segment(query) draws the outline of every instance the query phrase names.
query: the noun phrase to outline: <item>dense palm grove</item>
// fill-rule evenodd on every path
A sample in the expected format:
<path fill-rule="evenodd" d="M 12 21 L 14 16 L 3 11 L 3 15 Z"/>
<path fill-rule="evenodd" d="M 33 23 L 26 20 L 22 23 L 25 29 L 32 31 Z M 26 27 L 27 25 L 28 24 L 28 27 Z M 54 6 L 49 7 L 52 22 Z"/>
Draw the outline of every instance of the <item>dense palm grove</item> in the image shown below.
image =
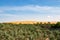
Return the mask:
<path fill-rule="evenodd" d="M 44 23 L 45 24 L 40 23 L 34 24 L 18 24 L 4 23 L 0 23 L 0 40 L 60 40 L 60 22 L 58 22 L 55 24 L 50 24 L 48 21 L 48 24 Z"/>

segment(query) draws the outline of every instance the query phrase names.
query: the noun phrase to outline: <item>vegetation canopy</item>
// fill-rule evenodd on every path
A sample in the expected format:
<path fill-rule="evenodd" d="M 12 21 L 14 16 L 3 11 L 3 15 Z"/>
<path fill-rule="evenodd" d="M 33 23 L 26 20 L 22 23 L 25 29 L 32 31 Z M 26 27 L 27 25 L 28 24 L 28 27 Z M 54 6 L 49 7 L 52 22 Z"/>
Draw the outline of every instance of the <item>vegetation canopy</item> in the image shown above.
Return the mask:
<path fill-rule="evenodd" d="M 32 24 L 18 24 L 4 23 L 0 23 L 0 40 L 60 40 L 60 22 L 58 22 L 55 24 L 50 24 L 49 22 L 47 23 L 43 23 L 45 24 L 40 23 Z"/>

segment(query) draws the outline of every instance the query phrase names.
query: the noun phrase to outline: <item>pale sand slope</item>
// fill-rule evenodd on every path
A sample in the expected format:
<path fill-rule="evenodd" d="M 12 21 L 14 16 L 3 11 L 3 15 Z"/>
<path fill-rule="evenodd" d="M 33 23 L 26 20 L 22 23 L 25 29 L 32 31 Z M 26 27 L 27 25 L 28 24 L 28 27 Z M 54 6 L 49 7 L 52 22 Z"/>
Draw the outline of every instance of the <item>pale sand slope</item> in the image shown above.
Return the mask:
<path fill-rule="evenodd" d="M 31 24 L 42 23 L 38 21 L 15 21 L 13 22 L 6 22 L 8 23 L 19 24 Z M 49 22 L 52 24 L 56 24 L 58 22 L 53 21 Z M 44 23 L 49 23 L 47 22 L 41 22 Z"/>

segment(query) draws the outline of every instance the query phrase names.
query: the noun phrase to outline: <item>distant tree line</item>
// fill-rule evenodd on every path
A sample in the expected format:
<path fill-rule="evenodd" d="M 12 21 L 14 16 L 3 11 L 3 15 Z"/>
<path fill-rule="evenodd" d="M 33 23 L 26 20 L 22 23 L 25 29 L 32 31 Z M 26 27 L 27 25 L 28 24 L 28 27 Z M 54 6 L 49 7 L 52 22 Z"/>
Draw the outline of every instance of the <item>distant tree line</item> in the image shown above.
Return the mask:
<path fill-rule="evenodd" d="M 57 24 L 52 23 L 52 25 L 50 22 L 46 23 L 43 24 L 42 22 L 40 23 L 37 22 L 37 23 L 33 25 L 39 26 L 43 28 L 49 28 L 60 29 L 60 22 L 55 23 Z"/>

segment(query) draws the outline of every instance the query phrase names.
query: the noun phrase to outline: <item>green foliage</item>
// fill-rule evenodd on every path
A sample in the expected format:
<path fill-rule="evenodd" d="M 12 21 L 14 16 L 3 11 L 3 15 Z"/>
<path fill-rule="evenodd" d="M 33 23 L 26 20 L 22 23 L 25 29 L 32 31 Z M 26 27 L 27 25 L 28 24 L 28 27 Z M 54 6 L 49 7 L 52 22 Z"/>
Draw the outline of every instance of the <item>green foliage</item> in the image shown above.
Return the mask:
<path fill-rule="evenodd" d="M 34 24 L 12 24 L 8 23 L 10 24 L 6 23 L 0 23 L 0 40 L 46 40 L 47 38 L 51 40 L 60 40 L 60 30 L 59 29 L 55 30 L 57 29 L 52 29 L 53 28 L 56 26 L 57 27 L 55 28 L 60 27 L 60 23 L 54 24 L 49 24 L 51 23 L 45 24 L 40 23 Z"/>

